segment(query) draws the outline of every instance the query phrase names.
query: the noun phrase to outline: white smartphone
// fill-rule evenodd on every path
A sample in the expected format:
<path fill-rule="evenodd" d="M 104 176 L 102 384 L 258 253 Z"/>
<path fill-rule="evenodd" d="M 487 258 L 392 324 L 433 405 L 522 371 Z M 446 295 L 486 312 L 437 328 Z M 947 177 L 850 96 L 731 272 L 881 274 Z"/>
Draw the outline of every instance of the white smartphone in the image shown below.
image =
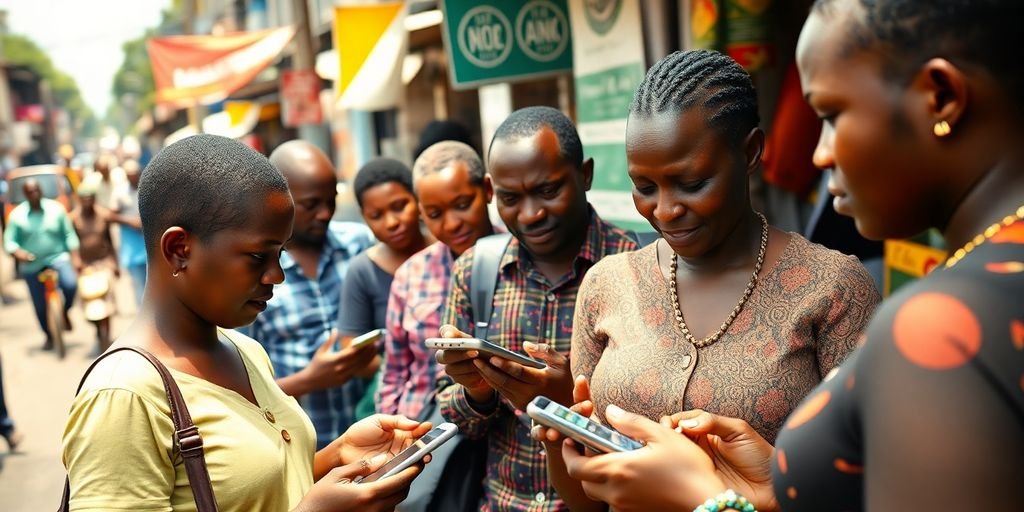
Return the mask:
<path fill-rule="evenodd" d="M 538 396 L 528 404 L 527 413 L 531 418 L 542 425 L 555 429 L 574 440 L 581 443 L 595 451 L 604 453 L 629 451 L 641 448 L 643 444 L 608 427 L 581 415 L 543 396 Z"/>
<path fill-rule="evenodd" d="M 383 337 L 384 329 L 374 329 L 352 339 L 349 346 L 358 349 L 365 345 L 377 342 L 379 340 Z"/>
<path fill-rule="evenodd" d="M 358 483 L 368 483 L 392 476 L 421 461 L 425 456 L 444 443 L 454 437 L 458 430 L 455 424 L 446 422 L 439 425 L 417 440 L 411 445 L 372 473 L 357 480 Z"/>
<path fill-rule="evenodd" d="M 428 338 L 424 341 L 428 348 L 440 350 L 459 350 L 463 351 L 474 350 L 482 352 L 515 362 L 522 365 L 538 369 L 542 369 L 546 368 L 546 364 L 542 361 L 514 352 L 491 342 L 477 338 Z"/>

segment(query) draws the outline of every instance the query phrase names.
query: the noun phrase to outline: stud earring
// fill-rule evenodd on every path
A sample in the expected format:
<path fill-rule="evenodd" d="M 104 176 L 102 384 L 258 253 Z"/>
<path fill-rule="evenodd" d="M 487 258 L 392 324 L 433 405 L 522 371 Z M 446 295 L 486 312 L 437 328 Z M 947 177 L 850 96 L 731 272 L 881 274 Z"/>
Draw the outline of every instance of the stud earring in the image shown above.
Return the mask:
<path fill-rule="evenodd" d="M 934 126 L 933 131 L 936 137 L 944 137 L 948 135 L 953 131 L 950 125 L 946 120 L 938 121 Z"/>

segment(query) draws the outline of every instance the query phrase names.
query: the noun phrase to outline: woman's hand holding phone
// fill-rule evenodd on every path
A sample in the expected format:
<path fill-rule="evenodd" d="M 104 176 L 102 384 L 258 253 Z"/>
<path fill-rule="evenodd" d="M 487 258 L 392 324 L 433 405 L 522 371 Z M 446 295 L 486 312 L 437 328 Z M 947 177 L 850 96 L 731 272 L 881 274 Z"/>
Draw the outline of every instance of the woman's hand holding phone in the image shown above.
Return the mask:
<path fill-rule="evenodd" d="M 362 420 L 354 424 L 330 446 L 337 445 L 339 460 L 342 465 L 355 463 L 360 460 L 367 460 L 381 454 L 393 456 L 408 447 L 419 438 L 431 430 L 432 426 L 428 421 L 422 423 L 400 416 L 378 414 Z"/>
<path fill-rule="evenodd" d="M 586 376 L 581 375 L 576 377 L 573 388 L 573 400 L 574 404 L 569 408 L 574 412 L 590 419 L 594 420 L 594 408 L 591 397 L 589 382 Z M 531 435 L 535 440 L 550 444 L 558 443 L 565 439 L 564 435 L 556 429 L 535 423 L 531 430 Z"/>
<path fill-rule="evenodd" d="M 298 505 L 293 512 L 313 512 L 343 510 L 355 510 L 373 512 L 391 512 L 402 501 L 406 498 L 411 483 L 421 470 L 422 464 L 414 465 L 391 477 L 368 483 L 355 483 L 356 478 L 368 475 L 387 462 L 390 456 L 384 452 L 370 459 L 361 460 L 355 463 L 334 468 L 318 481 L 314 485 Z"/>
<path fill-rule="evenodd" d="M 561 453 L 569 476 L 581 482 L 584 492 L 592 499 L 606 503 L 613 509 L 621 512 L 659 510 L 691 510 L 707 499 L 725 491 L 727 487 L 715 472 L 714 464 L 694 442 L 669 428 L 638 415 L 627 412 L 613 405 L 608 405 L 605 416 L 611 427 L 646 445 L 640 449 L 590 456 L 579 453 L 577 444 L 570 439 L 563 441 Z"/>
<path fill-rule="evenodd" d="M 713 462 L 717 473 L 727 486 L 751 500 L 760 511 L 778 510 L 779 506 L 776 499 L 771 479 L 771 461 L 775 448 L 743 420 L 709 413 L 702 410 L 690 410 L 663 417 L 660 424 L 683 434 L 694 441 Z"/>

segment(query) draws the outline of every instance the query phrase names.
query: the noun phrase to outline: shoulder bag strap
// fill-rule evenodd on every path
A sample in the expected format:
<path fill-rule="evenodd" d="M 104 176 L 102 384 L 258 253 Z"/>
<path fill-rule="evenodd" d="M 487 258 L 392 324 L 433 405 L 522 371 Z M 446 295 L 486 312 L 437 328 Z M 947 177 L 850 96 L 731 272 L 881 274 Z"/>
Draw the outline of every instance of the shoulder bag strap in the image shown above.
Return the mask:
<path fill-rule="evenodd" d="M 487 339 L 489 324 L 493 306 L 493 298 L 500 271 L 500 261 L 512 237 L 512 234 L 505 233 L 488 236 L 477 240 L 474 247 L 470 288 L 470 298 L 473 314 L 473 333 L 476 338 Z"/>
<path fill-rule="evenodd" d="M 170 406 L 171 415 L 175 430 L 173 441 L 176 448 L 183 458 L 187 475 L 197 508 L 198 512 L 217 512 L 218 508 L 204 456 L 203 442 L 198 429 L 193 422 L 179 388 L 167 369 L 157 358 L 143 348 L 125 346 L 113 349 L 103 354 L 92 363 L 86 371 L 76 391 L 76 395 L 95 366 L 104 358 L 118 351 L 129 350 L 141 355 L 154 366 L 160 375 Z M 58 512 L 67 512 L 69 508 L 70 490 L 69 481 L 66 477 L 63 498 Z"/>

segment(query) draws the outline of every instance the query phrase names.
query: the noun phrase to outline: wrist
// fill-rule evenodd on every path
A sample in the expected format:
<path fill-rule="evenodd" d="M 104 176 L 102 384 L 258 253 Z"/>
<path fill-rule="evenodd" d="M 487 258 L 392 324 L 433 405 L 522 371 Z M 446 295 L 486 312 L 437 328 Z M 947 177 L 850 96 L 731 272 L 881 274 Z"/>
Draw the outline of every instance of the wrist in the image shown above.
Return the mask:
<path fill-rule="evenodd" d="M 478 390 L 474 390 L 464 387 L 466 399 L 471 408 L 480 413 L 484 414 L 488 414 L 492 412 L 497 408 L 498 402 L 498 397 L 496 392 L 492 389 Z"/>
<path fill-rule="evenodd" d="M 692 512 L 721 512 L 731 510 L 742 512 L 757 512 L 757 510 L 751 502 L 745 497 L 738 494 L 730 488 L 709 498 L 704 502 L 694 508 Z"/>

